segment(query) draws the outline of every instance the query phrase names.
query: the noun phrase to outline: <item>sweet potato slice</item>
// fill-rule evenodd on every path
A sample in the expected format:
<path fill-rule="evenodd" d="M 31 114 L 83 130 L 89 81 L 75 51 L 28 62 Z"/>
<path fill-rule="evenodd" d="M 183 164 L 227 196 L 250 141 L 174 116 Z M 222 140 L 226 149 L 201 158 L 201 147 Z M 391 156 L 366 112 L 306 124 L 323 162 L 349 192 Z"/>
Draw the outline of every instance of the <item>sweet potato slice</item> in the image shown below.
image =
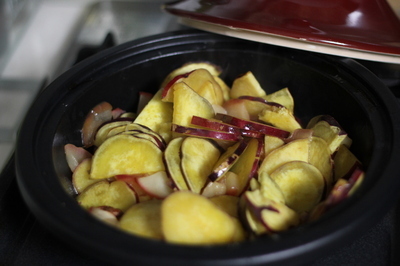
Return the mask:
<path fill-rule="evenodd" d="M 312 137 L 310 142 L 309 151 L 309 155 L 308 162 L 316 167 L 322 174 L 324 178 L 329 189 L 333 182 L 333 162 L 328 144 L 322 139 L 318 137 Z"/>
<path fill-rule="evenodd" d="M 233 172 L 237 177 L 236 191 L 235 195 L 241 195 L 248 186 L 251 178 L 256 174 L 258 169 L 260 156 L 263 148 L 263 142 L 258 139 L 251 139 L 243 153 L 239 157 L 239 158 L 235 164 L 230 168 L 230 172 Z"/>
<path fill-rule="evenodd" d="M 161 200 L 151 200 L 135 204 L 128 209 L 120 219 L 120 228 L 126 231 L 134 234 L 139 236 L 146 237 L 154 239 L 162 239 L 163 235 L 161 225 Z"/>
<path fill-rule="evenodd" d="M 266 105 L 266 108 L 259 114 L 258 118 L 262 121 L 282 129 L 291 132 L 295 131 L 294 130 L 302 128 L 292 113 L 286 107 L 282 106 L 270 105 Z"/>
<path fill-rule="evenodd" d="M 334 160 L 334 180 L 336 181 L 340 179 L 348 179 L 351 174 L 357 165 L 360 166 L 361 164 L 357 158 L 345 145 L 341 145 L 335 155 Z"/>
<path fill-rule="evenodd" d="M 292 161 L 301 161 L 308 162 L 309 140 L 307 139 L 299 139 L 290 142 L 272 151 L 265 157 L 260 166 L 259 173 L 265 171 L 270 174 L 277 168 L 287 162 Z"/>
<path fill-rule="evenodd" d="M 110 122 L 103 124 L 97 131 L 94 138 L 94 145 L 98 147 L 99 146 L 108 138 L 108 133 L 113 129 L 118 127 L 127 125 L 128 124 L 132 122 L 130 121 L 110 121 Z"/>
<path fill-rule="evenodd" d="M 80 193 L 86 188 L 91 185 L 100 181 L 97 179 L 91 179 L 90 176 L 90 172 L 92 160 L 91 158 L 86 158 L 88 159 L 83 160 L 76 168 L 73 173 L 72 178 L 72 182 L 76 191 Z"/>
<path fill-rule="evenodd" d="M 261 193 L 263 197 L 271 200 L 275 202 L 285 204 L 285 197 L 281 189 L 278 185 L 271 177 L 267 172 L 263 171 L 258 177 L 259 181 L 259 188 Z"/>
<path fill-rule="evenodd" d="M 288 88 L 285 88 L 281 89 L 272 93 L 271 93 L 264 97 L 267 101 L 272 102 L 274 102 L 284 106 L 292 113 L 293 113 L 294 107 L 294 100 Z"/>
<path fill-rule="evenodd" d="M 313 209 L 321 200 L 325 184 L 324 178 L 319 170 L 314 166 L 308 163 L 300 161 L 293 161 L 284 164 L 270 174 L 271 178 L 278 185 L 284 196 L 286 205 L 297 212 L 309 211 Z"/>
<path fill-rule="evenodd" d="M 238 211 L 239 197 L 228 195 L 219 195 L 221 196 L 217 196 L 209 198 L 211 201 L 228 214 L 233 217 L 238 218 Z"/>
<path fill-rule="evenodd" d="M 162 151 L 152 143 L 150 141 L 129 135 L 117 135 L 108 139 L 98 148 L 94 154 L 92 163 L 91 174 L 91 179 L 100 179 L 112 177 L 116 175 L 148 174 L 166 170 L 165 169 L 162 158 Z"/>
<path fill-rule="evenodd" d="M 183 140 L 181 147 L 181 167 L 183 174 L 190 189 L 192 191 L 199 194 L 205 185 L 212 170 L 214 165 L 220 156 L 220 152 L 209 140 L 193 137 L 188 137 Z"/>
<path fill-rule="evenodd" d="M 243 75 L 239 77 L 236 78 L 233 83 L 230 92 L 230 97 L 233 99 L 238 98 L 241 96 L 245 96 L 245 95 L 249 96 L 262 97 L 266 96 L 265 92 L 254 75 L 250 70 Z"/>
<path fill-rule="evenodd" d="M 199 116 L 205 118 L 214 118 L 214 110 L 210 102 L 202 97 L 187 85 L 184 83 L 179 83 L 174 86 L 174 95 L 173 116 L 172 123 L 182 126 L 191 126 L 191 120 L 193 116 Z"/>
<path fill-rule="evenodd" d="M 159 90 L 148 103 L 140 113 L 134 121 L 134 123 L 140 124 L 148 127 L 152 130 L 160 134 L 163 133 L 165 137 L 168 141 L 171 136 L 166 135 L 162 130 L 162 125 L 166 123 L 171 123 L 172 121 L 173 107 L 171 103 L 162 101 L 161 98 L 162 90 Z"/>
<path fill-rule="evenodd" d="M 77 200 L 80 205 L 86 209 L 93 207 L 97 207 L 106 206 L 111 207 L 125 211 L 131 206 L 136 203 L 136 196 L 133 190 L 123 181 L 115 181 L 110 183 L 107 181 L 100 181 L 86 188 L 82 193 L 77 196 Z"/>
<path fill-rule="evenodd" d="M 162 231 L 167 242 L 183 244 L 218 244 L 229 243 L 233 241 L 237 230 L 240 230 L 239 224 L 235 222 L 233 218 L 208 199 L 200 195 L 187 191 L 180 191 L 172 194 L 163 201 L 161 208 Z"/>
<path fill-rule="evenodd" d="M 183 141 L 182 137 L 178 138 L 176 138 L 170 141 L 164 153 L 164 158 L 166 165 L 167 171 L 169 175 L 174 182 L 175 186 L 180 190 L 189 190 L 186 180 L 182 172 L 181 165 L 181 158 L 180 154 L 181 150 L 181 145 Z"/>
<path fill-rule="evenodd" d="M 348 136 L 346 132 L 339 127 L 334 125 L 330 125 L 327 121 L 323 120 L 322 120 L 318 122 L 311 128 L 313 131 L 313 135 L 321 138 L 325 140 L 327 143 L 330 149 L 331 153 L 334 153 L 338 149 L 340 145 L 344 145 L 350 148 L 352 141 Z"/>

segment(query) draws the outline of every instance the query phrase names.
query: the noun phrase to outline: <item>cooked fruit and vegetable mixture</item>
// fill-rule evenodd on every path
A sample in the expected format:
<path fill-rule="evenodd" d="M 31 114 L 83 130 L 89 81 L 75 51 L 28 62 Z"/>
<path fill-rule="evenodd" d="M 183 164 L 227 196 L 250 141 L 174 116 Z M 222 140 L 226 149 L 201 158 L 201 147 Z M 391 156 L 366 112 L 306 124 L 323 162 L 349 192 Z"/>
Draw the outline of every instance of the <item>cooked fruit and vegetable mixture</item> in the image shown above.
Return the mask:
<path fill-rule="evenodd" d="M 364 174 L 361 164 L 349 149 L 352 141 L 336 120 L 327 114 L 316 116 L 303 128 L 294 115 L 294 101 L 288 87 L 267 95 L 251 71 L 236 78 L 230 87 L 219 77 L 220 68 L 208 63 L 189 63 L 173 71 L 167 76 L 156 94 L 140 93 L 138 107 L 135 113 L 124 111 L 105 102 L 97 104 L 88 115 L 82 129 L 82 146 L 65 145 L 66 159 L 72 171 L 72 181 L 77 193 L 76 201 L 95 216 L 103 221 L 135 235 L 181 244 L 219 244 L 243 241 L 262 234 L 272 235 L 318 218 L 330 209 L 351 195 L 363 180 Z"/>

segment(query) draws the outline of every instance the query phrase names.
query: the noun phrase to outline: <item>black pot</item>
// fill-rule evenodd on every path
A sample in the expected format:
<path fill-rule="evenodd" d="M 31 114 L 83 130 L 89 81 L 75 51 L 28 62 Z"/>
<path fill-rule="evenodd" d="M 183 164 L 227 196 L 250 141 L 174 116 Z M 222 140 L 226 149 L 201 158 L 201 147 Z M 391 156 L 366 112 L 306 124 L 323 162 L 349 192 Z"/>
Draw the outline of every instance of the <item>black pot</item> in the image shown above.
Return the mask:
<path fill-rule="evenodd" d="M 25 201 L 38 220 L 61 239 L 86 254 L 112 264 L 210 265 L 240 265 L 305 263 L 327 254 L 355 239 L 378 222 L 397 201 L 400 188 L 399 164 L 400 156 L 400 108 L 392 93 L 378 78 L 358 63 L 352 60 L 250 42 L 193 30 L 163 34 L 126 43 L 100 53 L 80 63 L 59 77 L 42 92 L 29 110 L 19 134 L 16 152 L 16 168 L 19 186 Z M 223 67 L 222 77 L 229 85 L 235 77 L 249 70 L 253 72 L 268 93 L 288 86 L 296 101 L 295 113 L 304 122 L 316 115 L 329 114 L 335 117 L 353 139 L 352 150 L 366 167 L 366 177 L 363 184 L 353 196 L 315 222 L 284 232 L 276 238 L 265 236 L 255 240 L 233 245 L 202 247 L 174 245 L 132 236 L 99 222 L 76 203 L 71 183 L 71 173 L 66 163 L 63 148 L 66 143 L 81 144 L 80 131 L 84 118 L 91 108 L 102 101 L 109 101 L 113 106 L 128 110 L 134 110 L 137 104 L 139 91 L 155 92 L 163 79 L 170 71 L 190 61 L 208 61 Z"/>

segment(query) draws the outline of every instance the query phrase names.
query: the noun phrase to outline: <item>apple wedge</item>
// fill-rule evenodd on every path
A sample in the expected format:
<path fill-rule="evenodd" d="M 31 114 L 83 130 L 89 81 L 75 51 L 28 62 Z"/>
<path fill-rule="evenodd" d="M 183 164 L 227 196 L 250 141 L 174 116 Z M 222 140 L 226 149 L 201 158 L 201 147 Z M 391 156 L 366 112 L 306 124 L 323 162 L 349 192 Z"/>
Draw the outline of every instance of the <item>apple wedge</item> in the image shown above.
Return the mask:
<path fill-rule="evenodd" d="M 163 239 L 163 235 L 161 223 L 161 200 L 152 200 L 148 201 L 135 204 L 128 209 L 122 216 L 119 223 L 121 229 L 128 232 L 138 236 L 154 239 Z"/>
<path fill-rule="evenodd" d="M 89 213 L 93 215 L 96 218 L 103 222 L 113 226 L 118 226 L 119 224 L 118 218 L 117 218 L 122 212 L 121 210 L 115 209 L 111 207 L 107 207 L 101 206 L 103 207 L 93 207 L 89 209 Z"/>
<path fill-rule="evenodd" d="M 237 183 L 235 188 L 235 193 L 231 190 L 230 195 L 240 196 L 246 189 L 249 185 L 250 180 L 257 172 L 259 164 L 260 156 L 262 152 L 263 148 L 263 141 L 259 139 L 250 139 L 245 150 L 239 157 L 236 163 L 230 168 L 230 172 L 234 173 L 237 178 Z"/>
<path fill-rule="evenodd" d="M 220 157 L 213 167 L 213 169 L 211 173 L 208 177 L 212 182 L 218 181 L 225 175 L 238 160 L 241 155 L 245 150 L 246 149 L 248 144 L 248 139 L 244 139 L 239 142 L 236 143 L 228 148 Z"/>
<path fill-rule="evenodd" d="M 271 93 L 264 97 L 268 102 L 272 102 L 277 103 L 284 106 L 292 113 L 294 112 L 294 100 L 288 88 L 284 88 L 282 89 L 281 89 L 272 93 Z"/>
<path fill-rule="evenodd" d="M 82 127 L 82 143 L 85 148 L 91 147 L 93 144 L 94 138 L 98 128 L 104 123 L 108 121 L 112 120 L 112 105 L 107 102 L 101 102 L 92 109 L 88 114 L 85 119 L 84 123 Z"/>
<path fill-rule="evenodd" d="M 72 178 L 72 183 L 75 189 L 78 194 L 80 193 L 89 186 L 100 181 L 97 179 L 91 179 L 90 175 L 90 171 L 92 162 L 92 158 L 88 158 L 84 160 L 76 167 L 76 168 L 73 173 Z"/>
<path fill-rule="evenodd" d="M 226 112 L 226 114 L 240 119 L 247 120 L 251 120 L 251 116 L 247 108 L 246 101 L 246 100 L 238 98 L 234 98 L 236 99 L 231 99 L 223 103 L 222 107 L 223 107 Z"/>
<path fill-rule="evenodd" d="M 169 131 L 164 131 L 161 126 L 165 123 L 171 123 L 172 121 L 173 108 L 172 104 L 167 102 L 163 102 L 161 98 L 162 90 L 159 90 L 148 103 L 138 115 L 134 121 L 134 123 L 138 124 L 143 125 L 160 134 L 163 135 L 164 139 L 168 142 L 171 137 Z"/>
<path fill-rule="evenodd" d="M 105 181 L 100 181 L 88 187 L 80 194 L 76 198 L 78 202 L 83 208 L 88 209 L 92 207 L 96 207 L 107 206 L 119 209 L 124 212 L 131 206 L 136 203 L 136 195 L 125 182 L 121 181 L 115 181 L 111 182 Z"/>
<path fill-rule="evenodd" d="M 150 175 L 142 177 L 137 178 L 137 182 L 142 189 L 148 194 L 152 197 L 159 199 L 163 199 L 165 198 L 173 192 L 172 185 L 171 187 L 172 181 L 168 177 L 165 171 L 161 171 Z"/>
<path fill-rule="evenodd" d="M 309 212 L 321 201 L 324 190 L 325 183 L 324 178 L 319 170 L 314 166 L 306 162 L 300 161 L 292 161 L 284 164 L 271 173 L 270 178 L 278 185 L 284 196 L 286 205 L 290 208 L 300 213 L 303 212 Z"/>
<path fill-rule="evenodd" d="M 239 223 L 235 222 L 235 219 L 225 212 L 221 210 L 218 206 L 208 199 L 200 195 L 187 191 L 180 191 L 172 194 L 162 202 L 161 211 L 161 221 L 163 234 L 166 241 L 170 243 L 196 245 L 206 245 L 230 243 L 234 241 L 237 229 L 243 231 Z"/>
<path fill-rule="evenodd" d="M 299 224 L 300 220 L 298 214 L 293 210 L 288 207 L 284 204 L 278 203 L 271 200 L 263 197 L 259 189 L 252 191 L 246 191 L 244 195 L 245 203 L 245 216 L 247 224 L 256 235 L 277 233 L 286 230 Z"/>
<path fill-rule="evenodd" d="M 205 99 L 184 83 L 179 83 L 174 86 L 174 89 L 173 118 L 171 123 L 182 126 L 190 126 L 192 117 L 197 116 L 205 118 L 214 118 L 214 110 L 210 102 Z"/>
<path fill-rule="evenodd" d="M 64 151 L 66 156 L 66 160 L 69 167 L 72 172 L 75 171 L 76 167 L 84 160 L 92 157 L 92 154 L 82 147 L 78 147 L 73 144 L 66 144 L 64 147 Z"/>
<path fill-rule="evenodd" d="M 138 175 L 116 175 L 114 179 L 125 182 L 135 193 L 137 201 L 138 202 L 142 202 L 147 201 L 153 199 L 153 197 L 146 192 L 137 182 L 138 178 L 145 176 L 145 174 L 142 174 Z"/>
<path fill-rule="evenodd" d="M 286 107 L 279 105 L 266 105 L 266 108 L 261 111 L 258 116 L 259 119 L 264 122 L 272 125 L 287 131 L 292 132 L 297 129 L 302 128 L 292 113 Z"/>
<path fill-rule="evenodd" d="M 166 170 L 165 169 L 162 158 L 162 151 L 152 143 L 150 141 L 128 135 L 117 135 L 106 140 L 95 152 L 93 158 L 91 172 L 90 174 L 92 179 L 102 179 L 124 174 L 128 175 L 148 173 L 153 173 Z"/>
<path fill-rule="evenodd" d="M 186 181 L 190 190 L 198 194 L 200 194 L 208 179 L 209 175 L 213 169 L 213 165 L 214 165 L 220 156 L 220 152 L 212 143 L 205 139 L 192 137 L 188 137 L 183 140 L 181 147 L 181 168 Z"/>
<path fill-rule="evenodd" d="M 244 95 L 246 95 L 258 97 L 265 97 L 266 95 L 265 91 L 263 89 L 254 75 L 251 71 L 249 71 L 245 73 L 245 74 L 238 77 L 233 81 L 230 92 L 230 98 L 234 99 Z"/>
<path fill-rule="evenodd" d="M 245 130 L 256 131 L 257 131 L 266 135 L 269 135 L 281 138 L 287 138 L 290 134 L 290 132 L 275 127 L 260 123 L 248 120 L 241 119 L 236 117 L 225 114 L 224 114 L 219 113 L 215 115 L 215 119 L 221 120 L 223 122 L 240 128 Z"/>
<path fill-rule="evenodd" d="M 205 186 L 200 194 L 205 197 L 210 198 L 227 194 L 227 190 L 225 182 L 208 182 L 206 186 Z"/>
<path fill-rule="evenodd" d="M 181 158 L 180 154 L 181 150 L 181 146 L 184 138 L 180 137 L 174 139 L 170 141 L 164 153 L 164 159 L 167 171 L 170 177 L 173 181 L 175 186 L 178 190 L 189 190 L 186 180 L 182 172 L 181 165 Z"/>

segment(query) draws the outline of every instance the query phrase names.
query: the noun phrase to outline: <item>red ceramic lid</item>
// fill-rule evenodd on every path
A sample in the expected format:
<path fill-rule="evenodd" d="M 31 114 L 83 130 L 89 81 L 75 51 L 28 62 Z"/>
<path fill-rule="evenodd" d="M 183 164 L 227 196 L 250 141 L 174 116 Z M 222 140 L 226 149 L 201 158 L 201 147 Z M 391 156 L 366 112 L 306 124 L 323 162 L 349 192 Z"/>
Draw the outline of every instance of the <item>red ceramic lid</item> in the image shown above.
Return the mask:
<path fill-rule="evenodd" d="M 385 62 L 400 63 L 400 21 L 393 8 L 386 0 L 184 0 L 164 5 L 164 9 L 170 13 L 179 16 L 183 24 L 197 28 L 226 35 L 272 44 L 311 51 L 362 59 Z"/>

